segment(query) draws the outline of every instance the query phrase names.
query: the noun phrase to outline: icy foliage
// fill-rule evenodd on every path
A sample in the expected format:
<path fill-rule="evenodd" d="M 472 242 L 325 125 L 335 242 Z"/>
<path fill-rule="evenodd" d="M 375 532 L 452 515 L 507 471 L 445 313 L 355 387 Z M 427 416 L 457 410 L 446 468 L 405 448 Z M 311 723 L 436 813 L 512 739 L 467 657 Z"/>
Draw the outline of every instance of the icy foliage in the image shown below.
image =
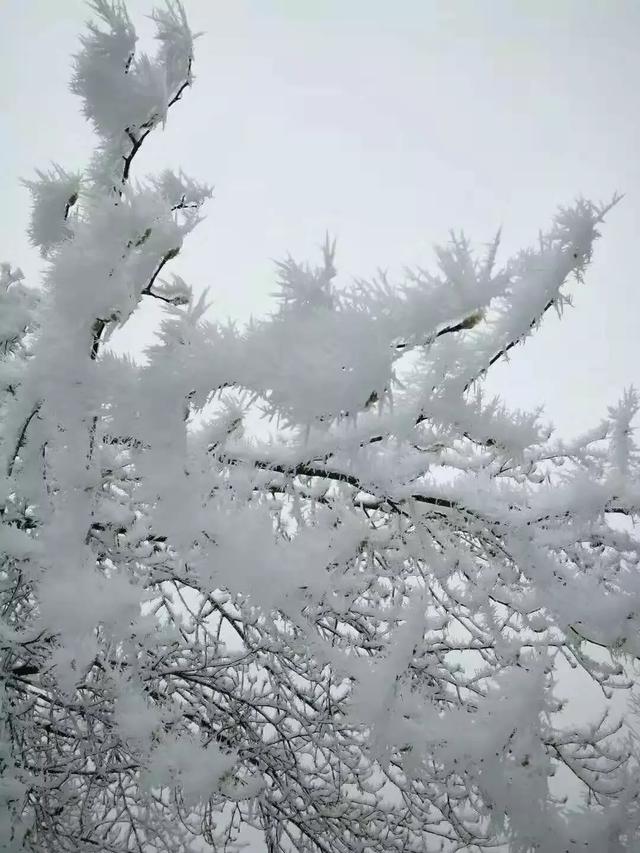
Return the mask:
<path fill-rule="evenodd" d="M 334 243 L 326 238 L 317 268 L 288 259 L 277 266 L 274 313 L 242 329 L 213 320 L 206 304 L 171 267 L 211 193 L 208 187 L 173 172 L 132 182 L 132 161 L 191 81 L 192 37 L 178 3 L 153 13 L 159 47 L 154 59 L 137 52 L 134 27 L 121 3 L 99 0 L 75 63 L 73 87 L 98 135 L 98 150 L 83 178 L 54 167 L 29 183 L 34 203 L 30 234 L 48 262 L 39 301 L 7 264 L 0 266 L 0 669 L 0 848 L 5 850 L 145 852 L 235 851 L 246 826 L 259 830 L 269 853 L 422 853 L 434 851 L 623 851 L 640 846 L 638 748 L 633 726 L 611 697 L 629 692 L 640 647 L 639 463 L 633 432 L 639 398 L 631 389 L 594 429 L 571 441 L 557 439 L 536 413 L 511 412 L 481 392 L 485 373 L 537 328 L 547 311 L 567 305 L 572 282 L 584 278 L 607 206 L 581 200 L 558 213 L 535 247 L 499 263 L 499 237 L 482 256 L 459 234 L 436 251 L 435 269 L 408 272 L 405 279 L 339 284 Z M 143 367 L 108 351 L 108 334 L 149 298 L 158 300 L 166 313 Z M 578 670 L 594 708 L 578 722 L 563 700 L 568 671 Z M 259 411 L 270 421 L 269 437 L 258 441 L 244 426 Z"/>
<path fill-rule="evenodd" d="M 80 189 L 80 175 L 66 173 L 61 167 L 56 165 L 48 172 L 37 170 L 37 180 L 24 182 L 30 191 L 33 199 L 32 220 L 29 230 L 30 238 L 34 245 L 39 247 L 43 258 L 63 240 L 69 238 L 72 233 L 69 218 L 72 209 L 78 200 Z"/>
<path fill-rule="evenodd" d="M 154 11 L 153 15 L 159 47 L 155 57 L 136 53 L 136 33 L 123 4 L 118 0 L 95 0 L 90 5 L 97 17 L 97 23 L 88 23 L 88 33 L 82 37 L 82 51 L 76 56 L 72 90 L 82 98 L 84 114 L 94 127 L 100 140 L 92 171 L 95 182 L 103 188 L 118 191 L 128 177 L 132 160 L 149 132 L 166 121 L 167 111 L 191 82 L 192 45 L 193 39 L 182 8 L 178 3 Z"/>

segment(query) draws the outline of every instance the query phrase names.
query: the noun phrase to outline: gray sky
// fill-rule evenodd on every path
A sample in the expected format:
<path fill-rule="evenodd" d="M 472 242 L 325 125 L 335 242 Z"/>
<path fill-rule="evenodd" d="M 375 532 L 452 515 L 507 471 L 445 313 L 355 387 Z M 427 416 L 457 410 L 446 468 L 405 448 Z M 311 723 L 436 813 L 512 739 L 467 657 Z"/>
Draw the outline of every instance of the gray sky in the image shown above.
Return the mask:
<path fill-rule="evenodd" d="M 610 215 L 585 287 L 574 288 L 576 305 L 561 322 L 548 317 L 541 332 L 496 372 L 489 386 L 514 406 L 540 406 L 565 434 L 595 423 L 627 384 L 640 383 L 638 321 L 640 305 L 634 259 L 640 219 L 640 120 L 638 108 L 640 5 L 636 0 L 231 0 L 185 0 L 193 29 L 206 32 L 197 43 L 195 85 L 171 115 L 165 132 L 155 133 L 138 159 L 138 175 L 172 165 L 216 187 L 207 218 L 188 241 L 176 267 L 197 289 L 208 285 L 217 313 L 242 319 L 267 312 L 274 280 L 272 260 L 288 253 L 313 260 L 326 229 L 337 236 L 340 280 L 373 275 L 378 267 L 398 275 L 404 264 L 429 263 L 432 243 L 445 240 L 452 226 L 483 244 L 503 225 L 506 250 L 534 243 L 539 228 L 547 226 L 556 207 L 582 194 L 599 201 L 621 190 L 627 197 Z M 0 51 L 5 80 L 0 88 L 0 148 L 1 158 L 0 257 L 22 266 L 33 283 L 43 266 L 24 236 L 30 200 L 18 180 L 53 160 L 70 169 L 81 168 L 90 156 L 92 137 L 68 88 L 70 59 L 88 9 L 80 0 L 0 0 Z M 149 336 L 155 308 L 150 305 L 120 339 L 121 346 L 139 348 Z M 149 33 L 148 0 L 130 0 L 128 6 L 142 36 Z"/>

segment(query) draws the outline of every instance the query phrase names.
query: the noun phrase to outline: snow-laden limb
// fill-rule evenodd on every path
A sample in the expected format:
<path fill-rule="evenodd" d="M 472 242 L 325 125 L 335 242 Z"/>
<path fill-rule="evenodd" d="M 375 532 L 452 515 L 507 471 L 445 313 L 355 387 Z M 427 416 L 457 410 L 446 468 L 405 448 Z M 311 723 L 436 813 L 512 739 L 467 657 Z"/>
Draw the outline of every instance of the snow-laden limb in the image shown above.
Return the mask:
<path fill-rule="evenodd" d="M 84 115 L 92 124 L 100 139 L 99 147 L 91 168 L 92 178 L 104 189 L 118 192 L 129 177 L 133 160 L 149 133 L 160 124 L 166 122 L 168 110 L 180 97 L 192 80 L 193 40 L 182 5 L 172 2 L 152 12 L 159 48 L 154 58 L 144 54 L 137 56 L 135 50 L 137 36 L 124 4 L 118 0 L 95 0 L 90 5 L 98 19 L 98 23 L 89 22 L 87 33 L 81 39 L 82 49 L 75 58 L 72 91 L 82 98 Z"/>
<path fill-rule="evenodd" d="M 223 330 L 210 326 L 208 344 L 204 328 L 196 344 L 200 351 L 200 368 L 194 376 L 204 395 L 232 383 L 263 398 L 266 413 L 293 427 L 303 424 L 308 428 L 361 414 L 375 404 L 387 406 L 406 383 L 397 376 L 403 359 L 414 357 L 414 379 L 400 396 L 401 406 L 409 416 L 429 421 L 431 408 L 460 407 L 464 392 L 494 363 L 528 335 L 551 306 L 561 309 L 569 299 L 566 288 L 571 278 L 581 279 L 598 234 L 596 227 L 611 206 L 578 201 L 573 209 L 560 210 L 548 232 L 541 237 L 539 249 L 524 251 L 496 270 L 497 238 L 485 259 L 476 259 L 469 242 L 454 235 L 450 244 L 437 250 L 438 274 L 420 270 L 408 273 L 406 281 L 393 285 L 385 278 L 340 290 L 335 285 L 335 246 L 325 241 L 322 266 L 312 268 L 289 259 L 278 266 L 278 311 L 268 319 L 256 322 L 232 343 Z"/>
<path fill-rule="evenodd" d="M 99 137 L 97 154 L 82 177 L 54 168 L 30 183 L 34 204 L 30 235 L 48 261 L 39 301 L 7 264 L 0 267 L 0 675 L 0 842 L 11 851 L 236 851 L 247 826 L 259 830 L 269 853 L 373 853 L 442 851 L 625 850 L 640 843 L 638 748 L 633 726 L 612 697 L 630 692 L 640 651 L 639 462 L 633 431 L 638 395 L 630 389 L 595 428 L 570 441 L 555 438 L 538 413 L 511 412 L 481 392 L 485 371 L 534 331 L 548 309 L 568 303 L 570 281 L 584 277 L 607 206 L 583 201 L 560 211 L 537 246 L 500 265 L 498 237 L 483 257 L 460 235 L 436 252 L 437 269 L 340 288 L 334 244 L 326 238 L 318 268 L 288 259 L 278 265 L 275 313 L 242 329 L 211 319 L 208 306 L 171 267 L 212 191 L 180 173 L 131 181 L 132 160 L 191 80 L 192 38 L 179 4 L 153 13 L 159 44 L 155 59 L 137 53 L 133 25 L 122 3 L 95 0 L 95 15 L 76 60 L 73 85 Z M 108 351 L 108 332 L 126 321 L 145 296 L 160 300 L 166 313 L 143 367 Z M 594 703 L 590 720 L 579 725 L 564 699 L 567 672 L 576 671 Z M 246 426 L 260 409 L 270 420 L 270 438 L 257 440 Z"/>

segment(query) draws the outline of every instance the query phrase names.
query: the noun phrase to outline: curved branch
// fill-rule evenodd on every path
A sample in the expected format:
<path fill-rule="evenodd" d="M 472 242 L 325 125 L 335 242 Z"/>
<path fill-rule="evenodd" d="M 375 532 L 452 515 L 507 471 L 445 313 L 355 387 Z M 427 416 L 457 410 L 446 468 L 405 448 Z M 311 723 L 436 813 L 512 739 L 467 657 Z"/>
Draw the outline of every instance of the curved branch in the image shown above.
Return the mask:
<path fill-rule="evenodd" d="M 13 452 L 7 467 L 7 475 L 11 478 L 15 464 L 20 452 L 26 441 L 26 436 L 28 428 L 32 420 L 38 413 L 43 403 L 39 402 L 33 409 L 25 421 L 19 435 Z"/>
<path fill-rule="evenodd" d="M 124 163 L 121 184 L 123 187 L 129 178 L 132 163 L 135 157 L 145 140 L 151 132 L 157 125 L 158 116 L 155 114 L 140 126 L 141 133 L 137 138 L 128 126 L 124 132 L 132 143 L 132 147 L 128 154 L 123 157 Z M 187 77 L 179 87 L 174 95 L 167 104 L 167 108 L 173 106 L 181 97 L 186 88 L 191 85 L 190 73 L 192 62 L 191 57 L 188 62 L 188 73 Z"/>

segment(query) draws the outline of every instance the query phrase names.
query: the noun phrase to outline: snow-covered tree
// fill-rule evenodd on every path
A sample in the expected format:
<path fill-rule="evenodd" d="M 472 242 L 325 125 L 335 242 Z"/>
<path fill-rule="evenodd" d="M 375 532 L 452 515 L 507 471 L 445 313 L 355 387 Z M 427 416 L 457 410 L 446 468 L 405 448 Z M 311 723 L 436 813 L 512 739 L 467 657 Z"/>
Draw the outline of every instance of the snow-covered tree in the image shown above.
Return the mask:
<path fill-rule="evenodd" d="M 569 442 L 555 437 L 537 415 L 511 411 L 481 392 L 486 372 L 534 331 L 547 311 L 567 305 L 571 284 L 584 276 L 607 206 L 582 200 L 559 212 L 536 246 L 498 265 L 498 239 L 481 255 L 460 235 L 438 250 L 434 271 L 338 287 L 332 242 L 326 240 L 317 269 L 288 259 L 278 266 L 278 300 L 273 314 L 242 329 L 213 320 L 205 302 L 169 270 L 211 192 L 180 173 L 133 179 L 143 145 L 191 83 L 192 35 L 178 3 L 153 12 L 159 48 L 153 57 L 137 52 L 134 26 L 120 2 L 93 0 L 94 15 L 76 58 L 72 85 L 99 140 L 88 169 L 76 175 L 56 166 L 27 183 L 34 200 L 29 234 L 46 261 L 43 287 L 29 289 L 7 263 L 0 270 L 0 848 L 9 851 L 233 851 L 253 826 L 253 849 L 315 853 L 469 851 L 612 851 L 640 846 L 639 770 L 630 699 L 635 661 L 640 654 L 639 456 L 631 434 L 638 396 L 630 389 L 596 428 Z M 162 301 L 166 315 L 143 364 L 112 353 L 107 337 L 149 298 Z M 589 724 L 578 725 L 563 701 L 571 668 L 598 689 Z M 258 410 L 271 422 L 261 433 L 245 426 Z"/>

